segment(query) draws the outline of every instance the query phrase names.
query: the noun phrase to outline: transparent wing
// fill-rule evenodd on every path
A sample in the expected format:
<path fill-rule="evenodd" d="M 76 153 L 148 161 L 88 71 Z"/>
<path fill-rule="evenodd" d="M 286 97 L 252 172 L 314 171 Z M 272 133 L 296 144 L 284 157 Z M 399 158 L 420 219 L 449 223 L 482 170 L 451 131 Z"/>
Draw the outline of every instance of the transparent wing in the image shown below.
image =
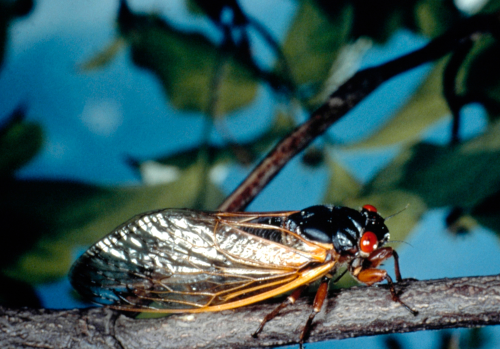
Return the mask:
<path fill-rule="evenodd" d="M 313 280 L 326 273 L 316 267 L 323 264 L 326 254 L 325 250 L 281 228 L 252 223 L 252 216 L 248 214 L 226 214 L 219 216 L 215 213 L 186 210 L 163 210 L 141 215 L 125 223 L 93 246 L 76 262 L 70 273 L 71 284 L 83 295 L 98 303 L 110 305 L 123 310 L 175 312 L 214 310 L 224 304 L 232 304 L 236 307 L 270 297 Z M 282 235 L 284 243 L 269 240 L 251 233 L 253 229 L 271 229 Z"/>

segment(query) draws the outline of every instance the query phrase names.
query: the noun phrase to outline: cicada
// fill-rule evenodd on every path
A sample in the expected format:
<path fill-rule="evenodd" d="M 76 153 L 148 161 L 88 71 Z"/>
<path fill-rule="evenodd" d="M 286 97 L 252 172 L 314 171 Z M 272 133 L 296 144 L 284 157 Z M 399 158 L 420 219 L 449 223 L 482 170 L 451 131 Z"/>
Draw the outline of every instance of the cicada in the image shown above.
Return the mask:
<path fill-rule="evenodd" d="M 107 305 L 111 308 L 127 311 L 165 313 L 195 313 L 227 310 L 255 303 L 293 290 L 290 296 L 262 321 L 254 336 L 261 331 L 265 323 L 275 317 L 282 308 L 296 300 L 304 288 L 316 281 L 320 281 L 313 308 L 300 337 L 303 342 L 314 317 L 320 310 L 327 295 L 328 283 L 342 265 L 360 282 L 369 285 L 385 280 L 389 283 L 392 299 L 417 314 L 399 299 L 390 276 L 378 266 L 390 257 L 394 258 L 396 279 L 401 280 L 397 253 L 390 247 L 382 247 L 388 242 L 390 235 L 384 220 L 373 205 L 365 205 L 359 211 L 347 207 L 319 205 L 296 211 L 257 213 L 204 212 L 187 209 L 165 209 L 139 215 L 123 224 L 87 250 L 74 264 L 70 273 L 71 284 L 79 293 L 95 302 Z"/>

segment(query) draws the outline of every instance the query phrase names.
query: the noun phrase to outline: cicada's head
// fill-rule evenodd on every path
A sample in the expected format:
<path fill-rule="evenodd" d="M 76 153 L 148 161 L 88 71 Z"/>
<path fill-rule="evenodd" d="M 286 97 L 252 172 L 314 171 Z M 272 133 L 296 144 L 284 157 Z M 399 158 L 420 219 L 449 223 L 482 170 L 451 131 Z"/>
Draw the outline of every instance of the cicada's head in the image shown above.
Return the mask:
<path fill-rule="evenodd" d="M 371 205 L 366 205 L 359 211 L 347 207 L 337 206 L 313 206 L 302 210 L 288 217 L 288 228 L 303 236 L 309 241 L 321 243 L 331 243 L 338 254 L 358 254 L 362 257 L 367 257 L 370 253 L 384 245 L 389 239 L 389 232 L 383 217 L 379 215 L 376 208 Z"/>
<path fill-rule="evenodd" d="M 360 237 L 358 243 L 359 254 L 363 257 L 368 257 L 371 253 L 384 245 L 390 238 L 389 230 L 385 224 L 385 219 L 379 214 L 374 206 L 370 205 L 364 205 L 359 213 L 364 216 L 365 220 L 364 227 L 359 232 Z"/>

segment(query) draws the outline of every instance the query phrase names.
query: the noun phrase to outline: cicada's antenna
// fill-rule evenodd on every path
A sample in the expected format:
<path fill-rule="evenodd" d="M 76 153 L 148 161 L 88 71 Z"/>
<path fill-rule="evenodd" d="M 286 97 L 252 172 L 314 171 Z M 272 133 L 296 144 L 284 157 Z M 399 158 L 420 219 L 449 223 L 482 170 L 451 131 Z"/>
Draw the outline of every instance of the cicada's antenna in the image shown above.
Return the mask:
<path fill-rule="evenodd" d="M 401 213 L 407 209 L 410 205 L 410 203 L 408 203 L 404 208 L 397 212 L 385 218 L 384 217 L 384 221 L 386 221 L 395 216 Z"/>
<path fill-rule="evenodd" d="M 412 247 L 414 246 L 409 243 L 405 241 L 401 240 L 390 240 L 392 241 L 388 241 L 387 244 L 396 243 L 403 243 L 411 247 Z"/>
<path fill-rule="evenodd" d="M 386 221 L 391 218 L 401 213 L 407 209 L 410 205 L 410 203 L 408 203 L 404 208 L 397 212 L 385 218 L 384 221 Z M 399 240 L 392 240 L 388 243 L 394 243 L 398 242 L 400 243 L 404 243 L 412 247 L 413 247 L 412 245 L 405 241 Z"/>

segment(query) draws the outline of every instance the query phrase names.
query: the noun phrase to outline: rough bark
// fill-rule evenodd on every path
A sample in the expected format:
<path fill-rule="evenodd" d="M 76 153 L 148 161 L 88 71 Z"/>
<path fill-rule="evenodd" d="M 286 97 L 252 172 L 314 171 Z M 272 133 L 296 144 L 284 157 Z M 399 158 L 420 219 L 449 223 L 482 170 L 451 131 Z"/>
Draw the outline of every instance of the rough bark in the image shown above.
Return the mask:
<path fill-rule="evenodd" d="M 296 343 L 300 332 L 311 310 L 312 298 L 304 297 L 295 304 L 284 309 L 278 317 L 268 323 L 257 340 L 250 336 L 257 327 L 262 318 L 278 304 L 280 300 L 217 313 L 209 313 L 174 315 L 157 319 L 133 319 L 110 309 L 102 308 L 63 310 L 10 309 L 0 308 L 0 348 L 226 348 L 243 348 L 270 347 Z M 397 290 L 402 292 L 401 299 L 420 314 L 415 317 L 398 304 L 392 301 L 387 287 L 356 287 L 332 292 L 325 307 L 314 321 L 309 341 L 320 341 L 381 334 L 409 332 L 422 330 L 493 325 L 500 323 L 500 276 L 489 276 L 423 281 L 415 281 L 397 284 Z"/>

